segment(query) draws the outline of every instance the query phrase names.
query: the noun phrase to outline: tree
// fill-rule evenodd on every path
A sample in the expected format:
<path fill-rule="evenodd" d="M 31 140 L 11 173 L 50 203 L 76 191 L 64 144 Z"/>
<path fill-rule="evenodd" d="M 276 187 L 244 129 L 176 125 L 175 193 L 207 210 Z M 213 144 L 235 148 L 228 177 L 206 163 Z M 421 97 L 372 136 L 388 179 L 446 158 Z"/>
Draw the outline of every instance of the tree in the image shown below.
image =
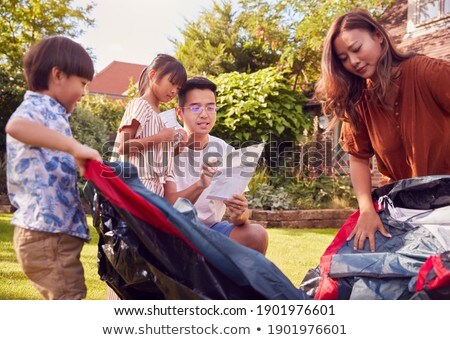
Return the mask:
<path fill-rule="evenodd" d="M 285 34 L 272 24 L 278 22 L 281 18 L 277 10 L 269 7 L 266 1 L 254 1 L 249 6 L 245 1 L 241 2 L 245 7 L 240 14 L 232 8 L 232 4 L 230 0 L 214 1 L 211 10 L 204 10 L 196 21 L 187 22 L 184 31 L 182 29 L 183 41 L 172 40 L 176 47 L 176 56 L 186 67 L 189 73 L 199 75 L 203 74 L 216 75 L 235 71 L 242 72 L 252 72 L 272 66 L 280 59 L 280 52 L 275 48 L 279 45 L 273 41 L 281 41 L 286 38 Z M 252 22 L 246 22 L 247 18 L 242 13 L 247 10 L 256 11 L 255 17 L 262 17 L 267 26 L 261 27 Z M 269 33 L 273 39 L 266 39 Z"/>
<path fill-rule="evenodd" d="M 191 74 L 203 74 L 216 75 L 229 72 L 252 72 L 272 66 L 286 71 L 295 90 L 298 85 L 311 86 L 319 75 L 322 44 L 329 26 L 336 17 L 351 9 L 358 7 L 368 9 L 376 16 L 381 15 L 393 1 L 389 0 L 368 0 L 364 1 L 346 0 L 300 0 L 238 0 L 239 8 L 233 9 L 230 1 L 213 2 L 213 8 L 202 12 L 197 20 L 188 22 L 182 31 L 183 41 L 173 41 L 176 47 L 176 54 Z"/>
<path fill-rule="evenodd" d="M 88 17 L 93 7 L 93 4 L 88 4 L 84 7 L 73 7 L 73 0 L 2 0 L 0 7 L 0 30 L 2 33 L 0 36 L 0 52 L 1 57 L 0 61 L 7 71 L 13 74 L 17 74 L 21 73 L 21 58 L 23 54 L 29 46 L 44 36 L 53 35 L 66 35 L 72 37 L 79 36 L 83 31 L 80 24 L 92 25 L 94 21 Z"/>
<path fill-rule="evenodd" d="M 88 16 L 93 8 L 92 2 L 84 6 L 74 6 L 73 0 L 1 0 L 0 5 L 0 158 L 5 150 L 5 139 L 4 130 L 7 120 L 22 100 L 25 89 L 25 83 L 22 71 L 22 56 L 29 47 L 44 36 L 55 35 L 65 35 L 71 37 L 79 36 L 83 31 L 83 25 L 90 26 L 95 21 Z"/>
<path fill-rule="evenodd" d="M 234 46 L 237 45 L 237 33 L 234 24 L 234 14 L 231 2 L 228 0 L 220 3 L 214 1 L 211 10 L 202 12 L 196 21 L 187 22 L 185 28 L 182 32 L 184 39 L 184 43 L 177 40 L 171 40 L 176 47 L 176 55 L 186 68 L 190 74 L 197 75 L 207 74 L 214 75 L 233 71 L 235 59 L 231 52 Z"/>

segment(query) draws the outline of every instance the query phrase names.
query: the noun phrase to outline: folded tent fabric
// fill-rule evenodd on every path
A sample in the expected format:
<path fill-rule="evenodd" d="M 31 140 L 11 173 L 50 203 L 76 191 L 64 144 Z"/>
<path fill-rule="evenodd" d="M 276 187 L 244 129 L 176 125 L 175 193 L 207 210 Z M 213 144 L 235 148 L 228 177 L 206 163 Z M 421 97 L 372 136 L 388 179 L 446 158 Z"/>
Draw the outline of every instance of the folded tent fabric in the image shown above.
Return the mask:
<path fill-rule="evenodd" d="M 99 247 L 100 273 L 122 298 L 225 299 L 309 299 L 304 292 L 293 287 L 290 281 L 269 261 L 260 254 L 237 244 L 220 234 L 186 218 L 163 199 L 147 191 L 136 177 L 135 168 L 120 163 L 110 164 L 114 169 L 91 161 L 87 173 L 92 191 L 89 195 L 94 211 L 97 203 L 92 198 L 96 196 L 101 203 L 97 210 L 108 225 L 117 224 L 116 230 L 106 230 L 103 242 Z M 355 251 L 351 242 L 345 241 L 358 220 L 358 212 L 349 217 L 321 258 L 320 265 L 321 278 L 314 299 L 389 299 L 446 297 L 450 293 L 448 252 L 443 254 L 447 246 L 444 241 L 448 236 L 448 229 L 440 225 L 431 227 L 429 219 L 426 226 L 421 226 L 419 221 L 410 222 L 393 218 L 395 210 L 381 208 L 380 215 L 385 225 L 394 236 L 391 240 L 376 234 L 377 248 L 375 253 Z M 384 196 L 397 209 L 438 209 L 450 205 L 450 176 L 429 176 L 425 178 L 405 180 L 374 191 L 374 200 Z M 120 262 L 117 249 L 124 248 L 126 242 L 135 254 Z M 108 250 L 108 238 L 116 240 L 116 252 Z M 118 280 L 108 276 L 105 267 L 109 267 L 109 273 L 121 273 Z M 108 213 L 117 215 L 108 220 Z"/>
<path fill-rule="evenodd" d="M 320 279 L 315 281 L 317 290 L 308 287 L 316 299 L 402 299 L 413 298 L 420 287 L 415 286 L 418 275 L 426 265 L 425 261 L 430 257 L 436 259 L 433 263 L 438 264 L 443 254 L 450 249 L 450 176 L 428 176 L 400 181 L 374 191 L 373 195 L 376 207 L 385 228 L 394 236 L 390 240 L 379 233 L 375 235 L 377 248 L 374 253 L 369 251 L 367 243 L 363 251 L 353 250 L 353 240 L 347 241 L 348 236 L 356 225 L 359 215 L 359 211 L 349 217 L 321 258 L 319 269 Z M 437 283 L 433 280 L 427 287 L 430 291 L 435 286 L 439 286 L 441 290 L 450 292 L 450 285 L 447 272 L 434 265 Z M 302 286 L 306 287 L 307 281 Z"/>
<path fill-rule="evenodd" d="M 450 299 L 450 250 L 442 254 L 429 257 L 419 271 L 415 289 L 416 292 L 412 299 L 428 299 L 432 298 L 441 299 Z"/>
<path fill-rule="evenodd" d="M 137 177 L 136 168 L 128 163 L 108 163 L 109 165 L 91 161 L 87 165 L 86 177 L 89 181 L 85 191 L 95 216 L 95 224 L 100 236 L 99 252 L 100 266 L 99 273 L 122 298 L 132 299 L 141 298 L 167 298 L 171 299 L 190 298 L 219 299 L 310 299 L 305 293 L 293 286 L 289 280 L 277 267 L 261 254 L 251 249 L 241 246 L 223 235 L 190 220 L 177 210 L 164 199 L 146 190 Z M 117 261 L 121 252 L 133 254 L 128 257 L 133 261 Z"/>

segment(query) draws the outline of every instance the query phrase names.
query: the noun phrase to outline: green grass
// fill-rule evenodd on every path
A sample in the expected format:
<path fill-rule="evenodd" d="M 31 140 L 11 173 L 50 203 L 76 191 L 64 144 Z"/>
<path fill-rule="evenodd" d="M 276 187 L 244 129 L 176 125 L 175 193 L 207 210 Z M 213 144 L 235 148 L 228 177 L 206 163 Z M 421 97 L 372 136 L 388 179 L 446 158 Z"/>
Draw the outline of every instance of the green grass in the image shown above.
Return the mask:
<path fill-rule="evenodd" d="M 298 287 L 308 269 L 316 267 L 321 255 L 336 233 L 337 229 L 268 229 L 270 239 L 267 258 L 277 265 L 284 274 Z M 13 226 L 9 223 L 13 214 L 0 214 L 0 300 L 29 300 L 42 299 L 38 293 L 23 273 L 16 259 L 12 244 L 13 232 Z M 101 300 L 106 298 L 106 284 L 100 280 L 97 270 L 97 250 L 98 234 L 92 226 L 90 217 L 87 218 L 91 229 L 92 241 L 84 246 L 81 257 L 85 271 L 85 275 L 88 292 L 86 299 L 91 300 Z"/>
<path fill-rule="evenodd" d="M 40 295 L 23 273 L 21 268 L 17 261 L 13 246 L 13 227 L 10 223 L 13 214 L 0 214 L 0 300 L 10 299 L 11 300 L 29 300 L 42 299 Z M 85 272 L 86 283 L 88 290 L 86 299 L 93 300 L 101 300 L 106 298 L 106 292 L 107 284 L 101 281 L 97 272 L 97 249 L 98 235 L 94 228 L 90 227 L 91 231 L 92 241 L 84 245 L 81 258 Z M 92 225 L 90 217 L 88 217 L 89 224 Z"/>
<path fill-rule="evenodd" d="M 338 229 L 267 229 L 269 233 L 269 247 L 266 255 L 291 281 L 297 287 L 298 287 L 309 269 L 314 268 L 318 265 L 321 256 L 334 237 Z"/>

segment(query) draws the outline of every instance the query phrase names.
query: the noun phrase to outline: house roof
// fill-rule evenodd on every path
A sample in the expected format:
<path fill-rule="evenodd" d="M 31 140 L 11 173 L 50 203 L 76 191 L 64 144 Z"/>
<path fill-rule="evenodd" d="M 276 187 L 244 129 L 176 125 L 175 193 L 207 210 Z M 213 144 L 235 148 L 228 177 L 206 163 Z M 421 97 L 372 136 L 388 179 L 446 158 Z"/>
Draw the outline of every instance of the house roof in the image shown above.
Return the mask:
<path fill-rule="evenodd" d="M 118 99 L 126 97 L 124 94 L 128 89 L 130 82 L 130 78 L 133 78 L 133 82 L 138 82 L 140 74 L 147 65 L 136 64 L 118 61 L 114 61 L 94 76 L 93 80 L 88 85 L 88 89 L 89 93 L 100 94 L 104 94 L 113 99 Z"/>

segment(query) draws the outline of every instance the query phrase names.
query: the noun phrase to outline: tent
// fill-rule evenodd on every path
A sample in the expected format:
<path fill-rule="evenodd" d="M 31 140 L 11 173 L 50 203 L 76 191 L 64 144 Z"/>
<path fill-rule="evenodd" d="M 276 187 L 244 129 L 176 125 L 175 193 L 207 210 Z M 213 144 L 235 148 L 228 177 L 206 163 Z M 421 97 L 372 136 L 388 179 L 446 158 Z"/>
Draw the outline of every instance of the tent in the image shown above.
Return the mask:
<path fill-rule="evenodd" d="M 350 216 L 341 228 L 321 258 L 319 266 L 308 273 L 300 288 L 294 287 L 288 278 L 271 262 L 260 253 L 240 245 L 221 234 L 202 225 L 196 218 L 195 210 L 187 200 L 180 200 L 174 207 L 164 199 L 148 191 L 139 181 L 135 167 L 127 163 L 101 163 L 90 161 L 87 165 L 85 194 L 91 206 L 95 227 L 100 235 L 98 249 L 99 275 L 123 299 L 293 299 L 297 300 L 320 299 L 442 299 L 450 297 L 450 176 L 430 176 L 399 181 L 376 190 L 373 194 L 374 201 L 384 225 L 393 237 L 389 240 L 376 233 L 376 252 L 354 250 L 352 241 L 345 241 L 358 220 L 358 212 Z"/>
<path fill-rule="evenodd" d="M 319 267 L 309 271 L 300 288 L 316 299 L 446 299 L 450 297 L 450 176 L 426 176 L 398 181 L 376 190 L 372 194 L 375 206 L 384 226 L 393 238 L 385 238 L 379 233 L 375 234 L 376 248 L 375 252 L 370 252 L 366 241 L 365 249 L 361 251 L 353 249 L 353 240 L 346 241 L 355 226 L 359 216 L 359 211 L 351 215 L 341 228 L 321 258 Z"/>
<path fill-rule="evenodd" d="M 94 225 L 100 235 L 98 252 L 99 264 L 99 276 L 123 299 L 310 299 L 305 293 L 292 285 L 289 279 L 271 262 L 260 253 L 240 245 L 221 234 L 204 226 L 196 220 L 195 212 L 188 201 L 182 201 L 179 205 L 180 212 L 164 199 L 148 191 L 137 178 L 137 170 L 133 165 L 126 163 L 110 163 L 106 164 L 90 161 L 87 165 L 86 178 L 89 180 L 84 191 L 92 209 Z"/>

